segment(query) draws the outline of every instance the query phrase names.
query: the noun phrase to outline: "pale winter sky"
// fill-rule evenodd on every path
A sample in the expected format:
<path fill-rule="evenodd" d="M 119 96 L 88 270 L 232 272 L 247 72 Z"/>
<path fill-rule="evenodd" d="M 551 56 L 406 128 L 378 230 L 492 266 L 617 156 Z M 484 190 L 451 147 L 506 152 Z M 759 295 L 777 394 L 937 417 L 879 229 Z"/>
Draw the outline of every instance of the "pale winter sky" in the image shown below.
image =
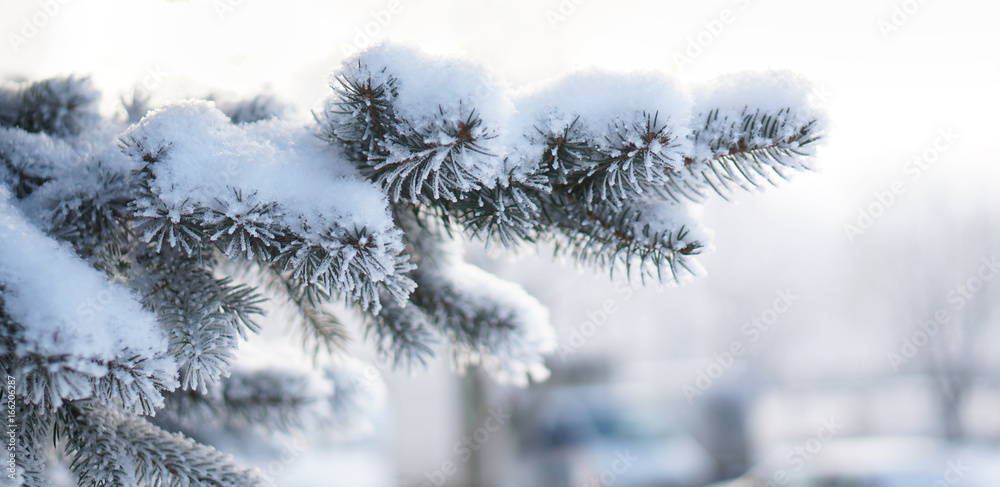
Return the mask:
<path fill-rule="evenodd" d="M 118 93 L 143 82 L 153 85 L 163 97 L 221 92 L 250 93 L 267 88 L 299 104 L 303 115 L 326 93 L 325 76 L 360 41 L 391 39 L 414 43 L 426 50 L 475 56 L 498 68 L 516 86 L 555 76 L 577 67 L 593 65 L 626 69 L 667 69 L 687 82 L 737 70 L 775 68 L 797 70 L 815 81 L 835 123 L 821 162 L 825 172 L 821 183 L 797 185 L 815 200 L 828 196 L 841 201 L 860 190 L 861 196 L 899 177 L 906 158 L 932 145 L 938 130 L 952 127 L 962 140 L 940 160 L 954 165 L 988 153 L 997 124 L 1000 36 L 992 23 L 1000 9 L 994 2 L 913 0 L 806 2 L 791 0 L 716 0 L 701 2 L 621 0 L 452 0 L 296 1 L 266 2 L 262 0 L 119 1 L 21 0 L 0 3 L 0 29 L 5 42 L 0 48 L 0 74 L 36 77 L 68 73 L 89 73 L 106 93 L 105 108 L 114 111 Z M 680 54 L 692 61 L 679 67 Z M 828 211 L 843 212 L 830 202 Z"/>

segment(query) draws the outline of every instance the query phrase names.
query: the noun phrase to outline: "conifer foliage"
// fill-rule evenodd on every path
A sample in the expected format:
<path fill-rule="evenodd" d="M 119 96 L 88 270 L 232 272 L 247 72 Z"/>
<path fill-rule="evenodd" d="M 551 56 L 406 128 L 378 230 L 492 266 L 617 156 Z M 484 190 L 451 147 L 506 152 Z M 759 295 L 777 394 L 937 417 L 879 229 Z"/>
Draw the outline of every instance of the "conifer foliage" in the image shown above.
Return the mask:
<path fill-rule="evenodd" d="M 383 357 L 405 368 L 424 363 L 445 349 L 460 367 L 479 365 L 500 380 L 521 384 L 546 378 L 543 356 L 555 345 L 546 310 L 522 289 L 463 261 L 461 237 L 508 249 L 544 244 L 578 263 L 646 280 L 681 281 L 700 272 L 695 259 L 709 247 L 708 234 L 688 212 L 713 193 L 728 199 L 738 190 L 754 190 L 805 169 L 822 130 L 822 118 L 807 102 L 808 87 L 794 76 L 776 72 L 731 76 L 689 91 L 661 73 L 581 72 L 515 93 L 484 67 L 468 61 L 433 57 L 408 48 L 382 45 L 347 60 L 330 77 L 332 93 L 309 125 L 287 120 L 288 109 L 268 95 L 244 101 L 180 101 L 145 111 L 130 105 L 128 122 L 102 117 L 96 110 L 98 95 L 84 77 L 0 85 L 0 365 L 15 382 L 17 472 L 2 479 L 9 485 L 48 485 L 46 461 L 65 461 L 81 485 L 270 486 L 270 479 L 184 434 L 206 424 L 288 430 L 341 425 L 357 390 L 331 367 L 312 374 L 242 369 L 234 355 L 241 341 L 261 329 L 266 299 L 290 310 L 308 353 L 342 354 L 350 323 L 358 322 Z"/>

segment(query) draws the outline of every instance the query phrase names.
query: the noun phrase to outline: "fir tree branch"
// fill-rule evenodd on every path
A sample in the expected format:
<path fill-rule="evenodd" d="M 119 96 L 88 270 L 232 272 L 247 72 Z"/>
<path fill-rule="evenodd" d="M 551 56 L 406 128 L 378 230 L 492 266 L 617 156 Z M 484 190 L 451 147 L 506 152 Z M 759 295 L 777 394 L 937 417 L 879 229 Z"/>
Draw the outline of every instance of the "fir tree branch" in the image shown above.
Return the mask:
<path fill-rule="evenodd" d="M 165 421 L 179 425 L 190 432 L 209 424 L 234 430 L 258 427 L 269 433 L 277 431 L 289 433 L 306 428 L 323 427 L 328 420 L 322 413 L 329 412 L 328 402 L 330 398 L 315 390 L 309 376 L 288 371 L 266 370 L 253 371 L 235 370 L 228 380 L 215 386 L 206 394 L 191 390 L 178 390 L 166 395 L 167 409 L 155 419 L 160 424 Z"/>
<path fill-rule="evenodd" d="M 163 248 L 158 254 L 152 249 L 146 249 L 137 256 L 137 268 L 144 270 L 132 277 L 142 284 L 145 304 L 158 313 L 168 333 L 171 354 L 177 359 L 182 388 L 206 391 L 207 387 L 226 375 L 239 339 L 246 338 L 248 332 L 255 333 L 260 330 L 253 317 L 264 313 L 261 308 L 262 298 L 251 288 L 241 285 L 233 285 L 229 278 L 215 278 L 206 266 L 212 265 L 214 257 L 204 250 L 200 256 L 188 257 L 171 248 Z"/>
<path fill-rule="evenodd" d="M 414 255 L 418 257 L 417 268 L 412 274 L 417 286 L 410 298 L 410 302 L 427 324 L 439 331 L 454 345 L 488 354 L 495 352 L 512 338 L 511 332 L 516 329 L 512 322 L 517 318 L 514 312 L 496 303 L 478 299 L 469 299 L 464 290 L 455 285 L 447 275 L 450 266 L 455 265 L 454 258 L 444 246 L 448 235 L 442 235 L 443 226 L 422 223 L 418 214 L 399 212 L 396 221 L 406 231 L 406 240 Z"/>
<path fill-rule="evenodd" d="M 365 176 L 383 186 L 393 202 L 405 201 L 429 204 L 438 200 L 457 201 L 464 194 L 483 187 L 483 181 L 470 161 L 479 158 L 497 158 L 483 146 L 483 142 L 495 137 L 472 108 L 461 120 L 448 116 L 439 108 L 440 118 L 437 124 L 417 127 L 410 121 L 398 117 L 392 107 L 397 95 L 395 78 L 390 77 L 383 84 L 368 78 L 360 79 L 341 74 L 334 89 L 338 97 L 320 120 L 322 136 L 329 140 L 336 140 L 346 145 L 349 154 Z"/>
<path fill-rule="evenodd" d="M 302 338 L 303 348 L 310 351 L 315 360 L 322 349 L 329 355 L 344 348 L 348 335 L 347 329 L 337 316 L 323 306 L 331 301 L 331 297 L 322 289 L 316 286 L 310 286 L 307 281 L 295 280 L 293 276 L 287 273 L 283 274 L 271 267 L 257 267 L 254 274 L 264 281 L 267 288 L 274 294 L 282 298 L 293 307 Z"/>
<path fill-rule="evenodd" d="M 483 240 L 487 245 L 496 240 L 506 249 L 516 248 L 524 243 L 535 243 L 539 237 L 541 210 L 540 197 L 551 190 L 548 179 L 541 175 L 527 175 L 522 179 L 500 182 L 492 188 L 485 188 L 479 191 L 474 198 L 466 198 L 447 205 L 447 212 L 440 212 L 438 217 L 445 221 L 446 226 L 451 227 L 451 221 Z"/>
<path fill-rule="evenodd" d="M 83 355 L 57 344 L 43 350 L 4 308 L 5 283 L 0 280 L 0 362 L 22 389 L 25 434 L 18 444 L 23 480 L 45 483 L 44 440 L 62 444 L 81 485 L 267 485 L 266 480 L 211 448 L 158 428 L 132 413 L 151 415 L 170 388 L 161 422 L 173 421 L 193 433 L 207 423 L 237 430 L 260 425 L 287 432 L 324 422 L 339 397 L 294 373 L 230 371 L 238 340 L 258 330 L 262 287 L 292 307 L 304 347 L 314 356 L 344 349 L 346 328 L 325 305 L 341 298 L 363 315 L 366 336 L 397 366 L 427 363 L 439 338 L 451 348 L 457 364 L 499 364 L 500 370 L 534 377 L 548 343 L 547 311 L 521 289 L 464 262 L 452 239 L 464 233 L 508 247 L 547 241 L 579 263 L 663 279 L 683 277 L 705 245 L 679 205 L 687 200 L 702 201 L 711 190 L 727 198 L 736 188 L 753 190 L 810 167 L 804 162 L 821 134 L 820 121 L 809 109 L 718 108 L 696 115 L 693 130 L 675 124 L 688 108 L 656 75 L 631 84 L 628 98 L 610 99 L 609 107 L 551 107 L 542 95 L 518 107 L 538 124 L 530 134 L 507 134 L 503 124 L 520 131 L 533 120 L 507 119 L 511 101 L 502 89 L 480 94 L 483 72 L 421 58 L 418 53 L 379 48 L 337 76 L 331 103 L 316 118 L 318 135 L 335 147 L 318 144 L 299 128 L 295 135 L 279 121 L 252 123 L 278 114 L 272 99 L 263 97 L 231 103 L 190 102 L 166 107 L 140 120 L 146 101 L 134 99 L 128 117 L 138 123 L 119 136 L 120 154 L 106 152 L 105 127 L 95 109 L 96 96 L 86 79 L 64 78 L 0 88 L 0 185 L 10 186 L 30 215 L 25 228 L 40 224 L 104 273 L 138 291 L 146 309 L 155 312 L 169 340 Z M 619 80 L 609 77 L 572 81 L 558 88 L 574 97 Z M 216 275 L 222 261 L 257 271 L 245 286 Z M 411 69 L 392 70 L 401 53 Z M 146 311 L 130 321 L 155 325 Z M 364 59 L 389 63 L 384 67 L 363 65 Z M 123 325 L 108 319 L 110 335 Z M 357 382 L 347 382 L 346 404 Z M 584 115 L 566 125 L 574 110 Z"/>
<path fill-rule="evenodd" d="M 99 120 L 96 106 L 99 95 L 93 88 L 88 78 L 75 78 L 71 76 L 64 78 L 52 78 L 24 85 L 15 90 L 6 89 L 7 93 L 0 93 L 0 126 L 18 127 L 29 132 L 43 132 L 63 137 L 77 135 L 86 128 Z"/>
<path fill-rule="evenodd" d="M 22 199 L 28 196 L 36 189 L 52 179 L 50 177 L 36 173 L 31 168 L 18 165 L 8 155 L 4 153 L 4 147 L 0 145 L 0 162 L 10 176 L 0 178 L 0 180 L 7 179 L 14 192 L 15 198 Z"/>
<path fill-rule="evenodd" d="M 182 201 L 179 209 L 169 205 L 158 197 L 152 183 L 155 179 L 155 165 L 161 163 L 169 152 L 169 145 L 155 149 L 145 146 L 140 136 L 130 136 L 121 138 L 122 149 L 134 159 L 143 161 L 147 164 L 134 175 L 141 190 L 132 207 L 136 229 L 143 241 L 154 243 L 157 253 L 170 246 L 191 257 L 201 253 L 212 243 L 231 259 L 248 258 L 271 266 L 278 271 L 319 290 L 317 295 L 339 293 L 366 308 L 378 309 L 381 305 L 380 297 L 383 293 L 402 303 L 414 285 L 404 274 L 409 268 L 406 256 L 399 255 L 394 242 L 396 235 L 392 230 L 377 235 L 366 227 L 310 229 L 309 235 L 301 235 L 279 222 L 285 211 L 278 202 L 259 201 L 255 194 L 246 194 L 234 188 L 226 188 L 236 196 L 233 201 L 215 200 L 215 208 Z"/>
<path fill-rule="evenodd" d="M 620 208 L 611 208 L 589 205 L 570 194 L 552 194 L 552 198 L 542 207 L 546 217 L 555 226 L 553 235 L 557 254 L 565 253 L 575 261 L 607 269 L 613 274 L 617 266 L 624 267 L 628 274 L 637 273 L 641 279 L 652 278 L 661 281 L 665 278 L 679 280 L 683 272 L 694 274 L 687 261 L 690 257 L 699 254 L 704 245 L 700 241 L 690 239 L 690 232 L 684 227 L 658 230 L 643 222 L 643 210 L 636 206 L 624 205 Z"/>
<path fill-rule="evenodd" d="M 379 313 L 365 313 L 366 327 L 365 334 L 366 338 L 373 340 L 381 357 L 392 362 L 394 366 L 409 369 L 416 365 L 425 366 L 434 355 L 431 345 L 436 342 L 431 330 L 431 321 L 427 314 L 410 302 L 402 306 L 395 304 L 384 307 Z"/>
<path fill-rule="evenodd" d="M 15 483 L 20 481 L 27 486 L 50 487 L 55 484 L 46 476 L 46 458 L 45 449 L 52 435 L 54 420 L 53 411 L 24 401 L 10 401 L 16 403 L 16 409 L 15 416 L 17 424 L 7 424 L 14 427 L 17 435 L 15 451 L 16 464 Z M 3 387 L 2 404 L 8 404 L 10 399 L 7 395 L 7 387 Z M 9 373 L 6 359 L 0 359 L 1 369 Z M 19 382 L 15 387 L 24 387 Z M 4 477 L 9 477 L 6 472 Z"/>
<path fill-rule="evenodd" d="M 180 485 L 230 487 L 272 486 L 256 469 L 248 470 L 240 466 L 231 458 L 210 447 L 201 445 L 179 434 L 166 432 L 138 417 L 120 413 L 83 400 L 65 407 L 56 424 L 56 437 L 66 439 L 66 453 L 73 458 L 71 467 L 80 478 L 81 485 L 115 485 L 132 486 L 140 483 L 145 486 L 155 487 Z"/>
<path fill-rule="evenodd" d="M 644 123 L 634 122 L 630 124 L 619 121 L 614 122 L 604 140 L 584 140 L 581 135 L 571 134 L 575 125 L 570 125 L 566 134 L 557 137 L 549 136 L 549 145 L 563 145 L 560 149 L 570 155 L 584 156 L 566 158 L 559 170 L 564 173 L 569 192 L 580 193 L 585 202 L 590 203 L 598 199 L 610 205 L 615 205 L 652 191 L 665 184 L 668 171 L 681 165 L 682 158 L 670 124 L 661 123 L 659 113 L 643 113 Z M 566 146 L 585 144 L 585 149 L 566 150 Z M 582 142 L 571 143 L 574 139 Z"/>
<path fill-rule="evenodd" d="M 65 401 L 93 397 L 106 404 L 140 414 L 152 415 L 156 408 L 162 406 L 161 391 L 175 387 L 173 378 L 163 373 L 157 362 L 165 357 L 147 358 L 140 354 L 131 354 L 127 348 L 123 351 L 124 357 L 112 360 L 70 354 L 44 355 L 35 352 L 25 337 L 25 329 L 4 311 L 4 285 L 0 284 L 0 363 L 8 374 L 16 378 L 24 391 L 23 401 L 43 409 L 57 408 Z"/>
<path fill-rule="evenodd" d="M 708 187 L 727 200 L 735 187 L 745 190 L 759 189 L 765 183 L 775 185 L 772 174 L 782 179 L 789 179 L 786 171 L 809 170 L 802 162 L 811 152 L 820 137 L 818 120 L 814 118 L 802 120 L 794 117 L 790 108 L 769 112 L 746 108 L 737 116 L 726 114 L 720 115 L 720 110 L 712 110 L 702 115 L 693 136 L 697 155 L 688 156 L 684 162 L 684 170 L 670 172 L 672 182 L 665 188 L 673 198 L 679 195 L 698 201 L 703 194 L 697 187 Z M 691 193 L 680 192 L 681 187 L 690 189 Z"/>
<path fill-rule="evenodd" d="M 90 172 L 96 175 L 97 182 L 104 190 L 96 194 L 81 191 L 80 187 L 68 191 L 61 186 L 39 194 L 39 205 L 46 209 L 48 231 L 52 236 L 70 243 L 78 255 L 86 260 L 93 266 L 111 276 L 122 275 L 128 264 L 129 254 L 135 243 L 135 236 L 129 222 L 129 205 L 134 196 L 126 176 L 111 170 L 99 162 L 90 167 Z"/>
<path fill-rule="evenodd" d="M 78 479 L 78 485 L 83 486 L 133 487 L 137 485 L 135 457 L 131 453 L 129 446 L 126 441 L 117 435 L 118 418 L 109 413 L 101 414 L 104 410 L 98 406 L 83 402 L 62 407 L 55 423 L 55 437 L 65 440 L 64 451 L 71 460 L 69 467 Z"/>

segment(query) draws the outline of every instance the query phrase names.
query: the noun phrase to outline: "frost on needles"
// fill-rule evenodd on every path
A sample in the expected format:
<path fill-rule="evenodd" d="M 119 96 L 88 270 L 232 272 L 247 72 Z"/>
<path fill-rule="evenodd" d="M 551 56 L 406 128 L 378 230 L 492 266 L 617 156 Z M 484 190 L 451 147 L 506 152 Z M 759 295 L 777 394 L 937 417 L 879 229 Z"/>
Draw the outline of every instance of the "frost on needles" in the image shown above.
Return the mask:
<path fill-rule="evenodd" d="M 823 127 L 821 115 L 807 101 L 808 85 L 793 75 L 773 72 L 732 75 L 689 90 L 658 72 L 623 73 L 584 71 L 515 92 L 484 66 L 465 60 L 437 58 L 409 48 L 382 45 L 345 61 L 330 77 L 332 93 L 308 125 L 288 119 L 290 110 L 270 95 L 244 100 L 174 102 L 146 111 L 149 99 L 131 100 L 126 121 L 103 117 L 96 111 L 97 94 L 86 77 L 0 84 L 0 364 L 17 385 L 17 471 L 1 483 L 48 486 L 46 462 L 65 462 L 81 485 L 269 485 L 271 479 L 192 437 L 208 428 L 269 430 L 273 435 L 305 429 L 335 433 L 370 403 L 345 359 L 320 360 L 343 355 L 350 325 L 357 323 L 385 359 L 403 368 L 423 364 L 444 350 L 458 367 L 481 366 L 498 380 L 521 384 L 545 379 L 544 356 L 556 346 L 546 309 L 521 288 L 463 261 L 463 238 L 506 249 L 544 245 L 582 265 L 630 275 L 633 279 L 680 282 L 701 272 L 695 258 L 711 247 L 710 233 L 699 226 L 690 209 L 713 194 L 729 199 L 739 190 L 755 190 L 806 169 Z M 319 371 L 252 370 L 235 362 L 239 342 L 261 329 L 266 300 L 288 311 Z"/>

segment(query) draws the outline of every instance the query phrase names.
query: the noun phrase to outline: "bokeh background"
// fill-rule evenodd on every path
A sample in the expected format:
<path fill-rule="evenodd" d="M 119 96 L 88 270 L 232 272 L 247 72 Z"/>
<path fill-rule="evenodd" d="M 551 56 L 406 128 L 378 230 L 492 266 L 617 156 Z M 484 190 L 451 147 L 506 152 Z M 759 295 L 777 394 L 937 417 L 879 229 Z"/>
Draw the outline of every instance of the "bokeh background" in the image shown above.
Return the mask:
<path fill-rule="evenodd" d="M 469 242 L 473 263 L 523 285 L 549 307 L 561 347 L 549 360 L 553 378 L 525 390 L 499 385 L 477 372 L 456 376 L 446 355 L 425 370 L 393 371 L 379 365 L 360 336 L 351 347 L 371 364 L 372 377 L 388 384 L 383 406 L 364 433 L 334 440 L 275 438 L 282 459 L 243 453 L 283 485 L 319 486 L 462 485 L 702 485 L 756 469 L 757 478 L 774 481 L 818 467 L 812 456 L 854 440 L 877 444 L 868 458 L 921 446 L 947 452 L 934 458 L 967 464 L 973 475 L 991 478 L 1000 431 L 1000 282 L 1000 205 L 996 140 L 1000 127 L 1000 33 L 995 24 L 1000 4 L 967 0 L 846 0 L 834 2 L 775 0 L 643 1 L 637 0 L 454 0 L 266 1 L 262 0 L 24 1 L 0 1 L 0 77 L 34 79 L 66 74 L 89 75 L 104 95 L 101 108 L 109 115 L 123 112 L 120 98 L 138 88 L 152 94 L 154 104 L 180 97 L 275 95 L 291 107 L 289 116 L 306 120 L 329 92 L 328 73 L 354 51 L 384 40 L 410 43 L 430 52 L 476 58 L 496 68 L 515 89 L 584 67 L 661 69 L 692 85 L 735 70 L 793 69 L 815 82 L 814 96 L 826 109 L 832 125 L 816 160 L 819 169 L 761 193 L 739 194 L 735 203 L 713 198 L 703 209 L 704 224 L 715 231 L 715 252 L 701 259 L 709 275 L 680 287 L 634 288 L 605 274 L 552 260 L 549 248 L 508 256 Z M 281 342 L 283 327 L 278 322 L 245 348 L 246 360 L 296 359 L 296 344 Z M 931 478 L 947 478 L 952 464 L 941 463 Z M 849 456 L 840 465 L 862 464 Z"/>

